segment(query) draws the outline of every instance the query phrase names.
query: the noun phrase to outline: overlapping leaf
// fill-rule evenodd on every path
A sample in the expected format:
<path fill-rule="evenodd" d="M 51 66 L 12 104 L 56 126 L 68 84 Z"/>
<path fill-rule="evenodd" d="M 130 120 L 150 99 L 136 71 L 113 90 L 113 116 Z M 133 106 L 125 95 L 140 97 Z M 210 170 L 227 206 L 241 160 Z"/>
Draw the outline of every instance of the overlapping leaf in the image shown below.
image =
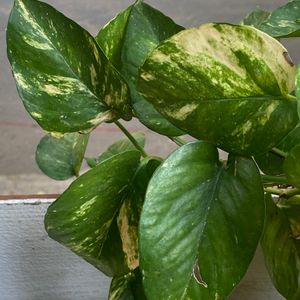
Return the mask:
<path fill-rule="evenodd" d="M 130 185 L 139 163 L 140 155 L 138 151 L 127 151 L 112 157 L 104 161 L 74 181 L 71 185 L 49 208 L 45 218 L 45 227 L 50 237 L 61 243 L 108 275 L 113 276 L 120 276 L 126 274 L 138 266 L 136 233 L 137 225 L 135 214 L 132 208 L 134 204 L 130 195 Z"/>
<path fill-rule="evenodd" d="M 265 32 L 271 36 L 278 38 L 285 37 L 300 37 L 300 0 L 293 0 L 278 8 L 269 15 L 270 16 L 263 21 L 257 28 Z"/>
<path fill-rule="evenodd" d="M 291 149 L 284 161 L 283 165 L 283 169 L 287 175 L 287 177 L 290 183 L 299 188 L 300 188 L 300 144 L 297 145 Z"/>
<path fill-rule="evenodd" d="M 254 10 L 254 11 L 247 15 L 247 16 L 243 21 L 242 23 L 245 25 L 249 25 L 259 28 L 262 23 L 269 17 L 271 13 L 267 11 L 263 10 L 258 7 Z"/>
<path fill-rule="evenodd" d="M 89 136 L 88 134 L 69 133 L 60 138 L 57 138 L 50 135 L 44 136 L 41 140 L 37 148 L 36 153 L 36 161 L 41 170 L 48 176 L 54 179 L 59 180 L 64 180 L 69 178 L 73 176 L 78 176 L 79 172 L 86 148 Z"/>
<path fill-rule="evenodd" d="M 154 174 L 147 189 L 146 198 L 141 217 L 139 237 L 140 243 L 141 267 L 144 279 L 144 285 L 147 298 L 151 300 L 200 299 L 212 300 L 225 298 L 244 275 L 253 256 L 262 231 L 264 212 L 263 192 L 258 170 L 252 160 L 243 158 L 230 158 L 227 167 L 220 164 L 216 148 L 210 144 L 202 142 L 195 142 L 182 147 L 167 158 Z"/>
<path fill-rule="evenodd" d="M 45 130 L 53 132 L 74 132 L 92 128 L 104 121 L 111 121 L 121 117 L 128 120 L 131 116 L 128 104 L 130 98 L 127 85 L 121 76 L 110 63 L 91 35 L 77 24 L 60 13 L 52 7 L 42 2 L 34 0 L 16 0 L 10 16 L 7 32 L 8 55 L 19 93 L 28 112 Z"/>
<path fill-rule="evenodd" d="M 165 135 L 180 135 L 184 133 L 178 129 L 164 118 L 161 114 L 157 112 L 153 106 L 137 93 L 136 88 L 136 81 L 138 73 L 138 69 L 141 65 L 150 51 L 162 41 L 183 29 L 182 27 L 174 23 L 171 19 L 155 9 L 141 1 L 137 2 L 118 15 L 102 29 L 101 29 L 96 38 L 97 41 L 116 68 L 124 75 L 127 80 L 130 87 L 132 104 L 136 115 L 142 123 L 151 129 Z"/>
<path fill-rule="evenodd" d="M 274 153 L 274 152 L 270 151 L 269 152 L 259 155 L 255 156 L 255 160 L 258 164 L 260 169 L 266 174 L 273 175 L 279 175 L 284 173 L 283 167 L 284 157 Z M 275 147 L 282 151 L 288 153 L 292 148 L 298 144 L 300 144 L 300 124 L 299 124 Z"/>
<path fill-rule="evenodd" d="M 289 219 L 285 209 L 280 209 L 274 204 L 270 195 L 266 196 L 267 212 L 263 237 L 261 242 L 265 258 L 265 262 L 272 280 L 278 291 L 287 299 L 292 300 L 296 300 L 300 298 L 299 279 L 300 281 L 300 242 L 294 234 L 289 223 Z M 292 204 L 285 203 L 293 210 Z M 299 206 L 297 211 L 299 212 Z"/>
<path fill-rule="evenodd" d="M 210 141 L 226 151 L 246 155 L 251 155 L 265 152 L 275 145 L 296 126 L 298 121 L 296 103 L 288 94 L 294 90 L 295 66 L 287 59 L 287 50 L 277 41 L 252 27 L 239 25 L 221 24 L 206 24 L 196 28 L 188 29 L 177 34 L 164 42 L 151 53 L 141 68 L 139 80 L 139 90 L 155 107 L 159 111 L 178 127 L 197 138 Z"/>
<path fill-rule="evenodd" d="M 128 138 L 124 138 L 116 142 L 108 147 L 107 150 L 97 157 L 92 158 L 92 157 L 86 159 L 87 162 L 90 167 L 94 167 L 95 166 L 106 159 L 116 154 L 124 152 L 130 150 L 135 150 L 136 148 Z M 145 143 L 145 137 L 143 133 L 132 133 L 133 138 L 134 137 L 141 147 L 144 147 Z"/>
<path fill-rule="evenodd" d="M 136 269 L 135 271 L 125 275 L 125 276 L 121 277 L 117 277 L 112 280 L 109 293 L 109 300 L 146 300 L 146 297 L 143 290 L 142 279 L 139 269 Z"/>

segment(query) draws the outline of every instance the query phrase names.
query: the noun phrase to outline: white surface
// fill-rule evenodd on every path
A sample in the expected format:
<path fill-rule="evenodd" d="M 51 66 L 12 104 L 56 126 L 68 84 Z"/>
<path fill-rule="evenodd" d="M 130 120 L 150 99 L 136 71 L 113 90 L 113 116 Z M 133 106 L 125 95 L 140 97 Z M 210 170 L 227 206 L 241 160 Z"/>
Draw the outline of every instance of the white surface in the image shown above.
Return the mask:
<path fill-rule="evenodd" d="M 102 300 L 107 299 L 107 292 L 110 280 L 93 267 L 62 246 L 48 238 L 43 226 L 43 217 L 51 200 L 40 199 L 16 200 L 10 200 L 0 201 L 0 300 L 78 300 L 82 299 L 93 300 Z M 245 278 L 230 298 L 230 300 L 282 300 L 283 298 L 274 290 L 266 272 L 261 254 L 258 253 Z"/>

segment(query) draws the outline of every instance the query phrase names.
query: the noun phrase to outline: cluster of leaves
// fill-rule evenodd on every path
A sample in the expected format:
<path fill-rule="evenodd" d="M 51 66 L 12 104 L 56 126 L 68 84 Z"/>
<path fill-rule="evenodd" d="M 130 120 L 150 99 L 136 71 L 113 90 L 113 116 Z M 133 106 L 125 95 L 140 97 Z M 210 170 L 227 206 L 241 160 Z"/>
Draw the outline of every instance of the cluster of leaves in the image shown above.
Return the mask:
<path fill-rule="evenodd" d="M 300 132 L 297 102 L 300 98 L 300 76 L 286 50 L 277 39 L 283 37 L 296 37 L 300 35 L 300 0 L 294 0 L 272 12 L 267 12 L 257 9 L 239 25 L 216 23 L 204 24 L 197 28 L 185 29 L 157 10 L 139 0 L 119 14 L 94 37 L 76 23 L 45 3 L 35 0 L 15 0 L 9 21 L 7 33 L 8 55 L 19 93 L 28 112 L 49 134 L 43 138 L 37 148 L 36 157 L 40 168 L 50 177 L 60 180 L 79 175 L 90 132 L 102 122 L 114 122 L 128 137 L 112 145 L 98 157 L 86 159 L 91 169 L 76 179 L 70 186 L 49 208 L 45 218 L 45 226 L 48 234 L 109 276 L 113 277 L 109 295 L 109 300 L 225 299 L 244 276 L 260 240 L 269 272 L 278 291 L 288 299 L 300 299 L 299 217 L 300 191 Z M 129 121 L 133 116 L 150 129 L 175 141 L 180 147 L 165 159 L 150 156 L 144 151 L 145 139 L 142 133 L 130 134 L 118 119 Z M 220 161 L 217 147 L 229 152 L 228 161 Z M 188 144 L 178 137 L 186 133 L 197 140 Z M 279 195 L 275 203 L 271 194 Z"/>

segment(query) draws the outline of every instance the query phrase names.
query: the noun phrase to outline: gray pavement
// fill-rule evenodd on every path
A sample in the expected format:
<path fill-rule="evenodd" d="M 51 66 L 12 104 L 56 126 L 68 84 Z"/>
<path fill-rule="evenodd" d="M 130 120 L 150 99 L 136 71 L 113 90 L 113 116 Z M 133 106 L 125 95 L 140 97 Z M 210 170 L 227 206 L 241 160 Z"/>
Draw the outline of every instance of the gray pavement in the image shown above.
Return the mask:
<path fill-rule="evenodd" d="M 0 155 L 0 187 L 0 194 L 11 193 L 20 193 L 55 192 L 61 189 L 61 183 L 57 184 L 43 176 L 35 164 L 34 157 L 35 148 L 44 133 L 29 116 L 26 112 L 17 94 L 6 56 L 5 31 L 9 13 L 13 3 L 13 0 L 0 0 L 0 7 L 0 100 L 0 134 L 1 138 Z M 223 21 L 237 23 L 252 9 L 257 5 L 267 9 L 273 9 L 287 1 L 261 0 L 213 0 L 207 1 L 201 0 L 149 0 L 148 2 L 170 16 L 178 23 L 188 27 L 212 21 Z M 112 0 L 108 1 L 100 0 L 47 0 L 46 2 L 51 4 L 94 34 L 119 11 L 134 1 L 127 0 Z M 113 125 L 102 125 L 92 135 L 86 155 L 96 155 L 122 135 Z M 127 125 L 132 131 L 143 130 L 147 136 L 147 150 L 151 153 L 164 156 L 175 148 L 172 143 L 164 138 L 152 133 L 135 120 Z M 299 40 L 293 40 L 287 44 L 295 63 L 300 60 L 299 45 Z M 48 181 L 47 189 L 38 188 L 38 183 L 41 179 L 41 185 Z M 24 178 L 29 174 L 30 182 Z M 17 183 L 12 186 L 12 182 Z"/>

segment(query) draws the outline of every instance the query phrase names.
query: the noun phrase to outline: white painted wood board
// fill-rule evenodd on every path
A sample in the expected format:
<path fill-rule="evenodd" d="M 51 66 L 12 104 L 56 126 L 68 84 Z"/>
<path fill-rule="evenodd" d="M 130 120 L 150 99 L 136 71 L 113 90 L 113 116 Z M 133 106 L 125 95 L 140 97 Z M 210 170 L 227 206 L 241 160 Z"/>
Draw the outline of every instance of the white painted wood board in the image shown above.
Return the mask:
<path fill-rule="evenodd" d="M 28 199 L 30 200 L 0 200 L 0 300 L 79 300 L 83 299 L 92 300 L 107 300 L 107 292 L 109 287 L 110 279 L 103 275 L 96 269 L 56 242 L 48 238 L 43 226 L 43 217 L 51 200 Z M 280 300 L 284 299 L 274 290 L 264 267 L 263 258 L 258 250 L 256 257 L 243 281 L 231 296 L 229 300 Z"/>

